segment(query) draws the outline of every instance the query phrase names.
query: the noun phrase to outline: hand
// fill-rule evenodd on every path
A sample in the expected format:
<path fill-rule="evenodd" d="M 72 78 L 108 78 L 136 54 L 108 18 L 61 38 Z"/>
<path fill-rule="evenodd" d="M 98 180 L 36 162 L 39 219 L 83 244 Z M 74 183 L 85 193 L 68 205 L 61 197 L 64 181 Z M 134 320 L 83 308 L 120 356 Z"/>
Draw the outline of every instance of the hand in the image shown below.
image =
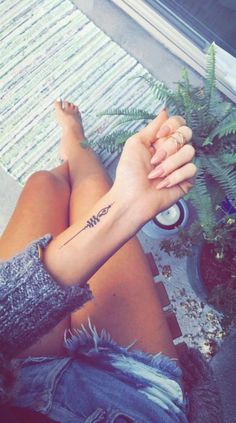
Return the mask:
<path fill-rule="evenodd" d="M 125 203 L 127 207 L 132 208 L 134 216 L 137 217 L 141 225 L 153 217 L 160 212 L 168 208 L 187 193 L 192 186 L 194 178 L 196 174 L 196 166 L 190 161 L 194 158 L 195 150 L 191 145 L 181 145 L 186 143 L 191 140 L 192 133 L 191 129 L 186 126 L 183 118 L 179 116 L 168 118 L 167 111 L 162 111 L 157 117 L 138 133 L 133 136 L 126 141 L 120 160 L 117 167 L 115 181 L 112 189 L 119 201 Z"/>

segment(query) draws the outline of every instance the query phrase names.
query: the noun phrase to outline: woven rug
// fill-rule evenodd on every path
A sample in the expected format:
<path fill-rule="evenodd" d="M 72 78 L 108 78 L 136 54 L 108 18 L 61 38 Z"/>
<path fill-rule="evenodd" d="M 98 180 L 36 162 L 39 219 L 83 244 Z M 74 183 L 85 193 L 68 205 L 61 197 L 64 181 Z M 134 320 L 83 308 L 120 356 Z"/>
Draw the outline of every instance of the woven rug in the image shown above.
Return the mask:
<path fill-rule="evenodd" d="M 146 107 L 150 102 L 150 96 L 143 81 L 132 77 L 149 73 L 139 63 L 105 34 L 95 25 L 68 0 L 2 0 L 0 4 L 0 78 L 1 82 L 0 121 L 0 162 L 4 169 L 22 184 L 31 173 L 40 169 L 49 169 L 58 164 L 58 143 L 60 136 L 60 130 L 54 118 L 53 103 L 58 97 L 77 103 L 81 111 L 87 137 L 94 143 L 100 135 L 109 133 L 113 120 L 106 117 L 98 118 L 97 113 L 111 107 Z M 108 166 L 115 156 L 99 150 L 98 152 L 104 164 Z"/>

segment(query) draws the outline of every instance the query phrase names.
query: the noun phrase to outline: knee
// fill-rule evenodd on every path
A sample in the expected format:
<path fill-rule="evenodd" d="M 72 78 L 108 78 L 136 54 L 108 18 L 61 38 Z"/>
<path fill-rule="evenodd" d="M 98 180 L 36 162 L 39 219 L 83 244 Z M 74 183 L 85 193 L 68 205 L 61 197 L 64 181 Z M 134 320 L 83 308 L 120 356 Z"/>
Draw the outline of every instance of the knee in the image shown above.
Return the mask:
<path fill-rule="evenodd" d="M 29 177 L 26 184 L 30 188 L 38 191 L 38 190 L 52 187 L 54 189 L 65 189 L 67 184 L 64 182 L 54 174 L 49 171 L 45 170 L 41 170 L 34 173 Z"/>
<path fill-rule="evenodd" d="M 79 181 L 78 185 L 88 192 L 92 195 L 93 192 L 102 194 L 103 196 L 110 189 L 113 183 L 112 180 L 109 175 L 104 174 L 101 178 L 101 174 L 91 173 L 85 178 Z"/>

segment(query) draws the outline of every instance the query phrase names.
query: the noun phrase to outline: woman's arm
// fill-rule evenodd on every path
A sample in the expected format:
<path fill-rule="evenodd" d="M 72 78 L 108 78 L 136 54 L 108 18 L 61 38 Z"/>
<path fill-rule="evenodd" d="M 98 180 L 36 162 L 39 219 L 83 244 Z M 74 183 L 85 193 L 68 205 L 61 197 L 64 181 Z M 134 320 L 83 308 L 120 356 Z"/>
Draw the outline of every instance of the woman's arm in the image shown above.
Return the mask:
<path fill-rule="evenodd" d="M 165 120 L 174 134 L 176 128 L 180 133 L 181 127 L 187 142 L 189 127 L 187 133 L 181 118 L 171 118 L 166 121 L 166 117 L 162 113 L 144 129 L 127 141 L 117 168 L 115 181 L 110 191 L 96 203 L 94 207 L 84 219 L 84 224 L 74 224 L 48 244 L 50 237 L 45 237 L 41 242 L 43 248 L 42 261 L 38 258 L 38 241 L 34 242 L 25 250 L 6 262 L 0 264 L 0 350 L 9 357 L 16 355 L 22 350 L 26 348 L 51 329 L 68 313 L 74 310 L 92 297 L 86 282 L 103 264 L 112 255 L 129 239 L 135 234 L 144 223 L 157 213 L 169 207 L 186 193 L 192 185 L 191 178 L 196 174 L 196 169 L 191 162 L 194 154 L 193 147 L 185 146 L 175 153 L 176 143 L 171 136 L 169 140 L 157 140 L 157 132 Z M 160 154 L 160 148 L 165 157 L 158 166 L 151 164 L 151 159 L 156 159 L 153 154 Z M 162 179 L 149 175 L 152 170 L 158 171 L 160 165 L 162 169 Z M 160 189 L 156 186 L 160 181 L 169 183 Z"/>
<path fill-rule="evenodd" d="M 181 139 L 186 143 L 191 139 L 191 130 L 184 125 L 184 120 L 180 117 L 172 117 L 164 122 L 174 129 L 171 136 L 166 139 L 157 141 L 156 137 L 165 116 L 164 111 L 145 128 L 127 140 L 117 167 L 115 181 L 109 192 L 100 199 L 85 218 L 83 224 L 74 224 L 53 240 L 43 254 L 43 261 L 50 274 L 60 283 L 67 286 L 78 284 L 82 286 L 102 265 L 112 255 L 128 240 L 150 219 L 156 214 L 169 207 L 183 196 L 192 186 L 191 178 L 196 174 L 196 168 L 191 162 L 194 155 L 194 148 L 189 145 L 184 145 L 179 149 L 174 136 L 178 137 L 182 133 Z M 165 159 L 160 163 L 151 163 L 160 149 L 166 152 Z M 162 173 L 161 177 L 153 175 L 153 171 L 158 174 L 160 168 Z M 165 184 L 160 189 L 157 185 L 161 182 Z M 153 155 L 153 150 L 157 152 Z"/>
<path fill-rule="evenodd" d="M 83 224 L 74 224 L 54 239 L 44 251 L 42 255 L 44 264 L 48 271 L 57 281 L 63 285 L 69 286 L 77 284 L 81 286 L 96 272 L 107 259 L 111 256 L 127 241 L 135 234 L 141 225 L 140 217 L 136 216 L 126 203 L 119 199 L 111 187 L 109 192 L 100 199 L 85 218 Z"/>

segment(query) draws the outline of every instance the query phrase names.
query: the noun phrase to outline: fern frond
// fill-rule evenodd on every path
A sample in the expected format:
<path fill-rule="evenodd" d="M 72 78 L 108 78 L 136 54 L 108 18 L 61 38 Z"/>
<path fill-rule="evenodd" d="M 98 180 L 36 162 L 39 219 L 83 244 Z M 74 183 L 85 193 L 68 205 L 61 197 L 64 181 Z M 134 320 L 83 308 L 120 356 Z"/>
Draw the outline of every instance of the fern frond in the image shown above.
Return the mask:
<path fill-rule="evenodd" d="M 225 167 L 226 166 L 231 166 L 236 164 L 236 153 L 224 153 L 221 155 L 221 159 Z"/>
<path fill-rule="evenodd" d="M 104 111 L 100 113 L 101 116 L 105 115 L 116 116 L 117 120 L 113 122 L 113 129 L 114 129 L 118 126 L 127 124 L 131 122 L 140 121 L 140 125 L 143 121 L 146 123 L 150 120 L 154 119 L 157 115 L 144 110 L 132 108 L 130 109 L 125 108 L 123 109 L 112 109 Z"/>
<path fill-rule="evenodd" d="M 209 135 L 209 138 L 213 140 L 217 135 L 218 138 L 222 138 L 230 134 L 235 134 L 236 132 L 236 117 L 235 120 L 230 121 L 225 123 L 223 122 L 220 124 L 214 129 L 213 129 Z"/>
<path fill-rule="evenodd" d="M 209 192 L 206 179 L 207 176 L 205 166 L 201 156 L 197 156 L 194 161 L 198 169 L 196 181 L 193 188 L 188 193 L 187 197 L 192 203 L 196 211 L 199 224 L 201 226 L 204 238 L 209 240 L 213 240 L 215 235 L 216 219 L 215 215 L 215 211 L 212 198 Z"/>
<path fill-rule="evenodd" d="M 208 156 L 207 159 L 205 157 L 203 158 L 205 166 L 208 171 L 214 178 L 222 189 L 227 197 L 235 201 L 236 201 L 236 173 L 233 167 L 231 166 L 225 166 L 224 162 L 219 158 L 214 157 L 212 156 Z"/>
<path fill-rule="evenodd" d="M 215 73 L 216 59 L 216 49 L 214 44 L 212 43 L 209 47 L 208 51 L 207 52 L 207 65 L 204 83 L 205 93 L 208 107 L 207 108 L 208 111 L 212 111 L 211 110 L 213 106 L 214 96 L 215 91 L 216 93 L 215 85 L 216 87 L 216 77 Z"/>
<path fill-rule="evenodd" d="M 214 113 L 216 121 L 219 122 L 225 121 L 226 122 L 228 118 L 230 118 L 231 113 L 234 111 L 232 104 L 231 104 L 228 102 L 221 101 L 221 102 L 218 101 L 216 106 L 214 110 Z"/>
<path fill-rule="evenodd" d="M 193 188 L 190 192 L 188 196 L 195 208 L 197 213 L 197 216 L 205 238 L 209 240 L 214 240 L 214 230 L 216 226 L 216 220 L 213 205 L 208 191 L 207 184 L 205 178 L 204 173 L 199 173 L 196 179 L 196 182 Z"/>
<path fill-rule="evenodd" d="M 180 84 L 178 82 L 176 90 L 174 94 L 175 109 L 175 113 L 184 117 L 184 107 L 182 99 L 181 92 Z"/>
<path fill-rule="evenodd" d="M 147 75 L 141 75 L 143 76 L 138 77 L 142 79 L 146 82 L 150 89 L 154 97 L 154 99 L 165 104 L 168 107 L 175 107 L 174 94 L 172 90 L 168 88 L 166 84 L 165 83 L 161 81 L 157 81 L 151 77 Z"/>
<path fill-rule="evenodd" d="M 131 118 L 132 117 L 124 117 L 114 122 L 113 126 L 113 130 L 114 129 L 121 125 L 125 125 L 131 123 L 136 123 L 137 127 L 137 128 L 143 124 L 145 124 L 145 125 L 149 122 L 151 118 L 145 119 L 139 119 L 137 118 L 136 120 Z M 151 119 L 155 119 L 153 118 L 156 117 L 156 115 L 152 115 L 155 116 Z M 139 124 L 138 122 L 139 120 Z"/>
<path fill-rule="evenodd" d="M 182 69 L 182 81 L 179 82 L 178 87 L 178 96 L 180 96 L 182 101 L 182 104 L 184 112 L 184 116 L 186 120 L 188 126 L 192 127 L 192 111 L 194 107 L 194 105 L 192 99 L 192 88 L 189 81 L 188 73 L 186 69 Z"/>
<path fill-rule="evenodd" d="M 115 131 L 111 133 L 111 134 L 103 136 L 96 141 L 96 143 L 100 148 L 102 147 L 106 149 L 107 151 L 112 153 L 116 151 L 121 152 L 122 150 L 122 146 L 125 142 L 130 136 L 134 135 L 135 131 Z"/>
<path fill-rule="evenodd" d="M 148 111 L 140 109 L 132 108 L 111 108 L 113 109 L 108 109 L 102 112 L 98 113 L 98 116 L 103 116 L 107 115 L 112 116 L 125 116 L 129 117 L 129 120 L 135 120 L 154 119 L 156 116 L 156 114 L 147 112 Z"/>

